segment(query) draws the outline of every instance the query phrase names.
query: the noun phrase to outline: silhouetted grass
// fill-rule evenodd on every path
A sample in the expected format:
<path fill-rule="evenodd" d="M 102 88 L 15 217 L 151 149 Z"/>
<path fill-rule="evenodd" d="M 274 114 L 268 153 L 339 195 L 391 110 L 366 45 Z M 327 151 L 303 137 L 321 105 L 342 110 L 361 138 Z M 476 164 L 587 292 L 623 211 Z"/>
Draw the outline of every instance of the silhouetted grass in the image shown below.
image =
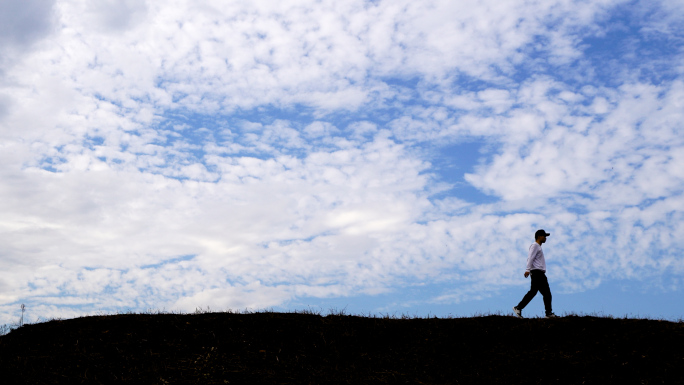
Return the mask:
<path fill-rule="evenodd" d="M 290 313 L 278 313 L 271 310 L 214 312 L 209 309 L 198 308 L 193 315 L 159 311 L 90 316 L 25 325 L 0 338 L 0 377 L 4 384 L 227 384 L 583 384 L 684 384 L 684 323 L 650 319 L 618 318 L 602 315 L 567 314 L 559 319 L 519 319 L 503 314 L 477 314 L 467 317 L 417 317 L 406 314 L 350 315 L 343 309 L 329 309 L 327 313 L 311 308 Z"/>

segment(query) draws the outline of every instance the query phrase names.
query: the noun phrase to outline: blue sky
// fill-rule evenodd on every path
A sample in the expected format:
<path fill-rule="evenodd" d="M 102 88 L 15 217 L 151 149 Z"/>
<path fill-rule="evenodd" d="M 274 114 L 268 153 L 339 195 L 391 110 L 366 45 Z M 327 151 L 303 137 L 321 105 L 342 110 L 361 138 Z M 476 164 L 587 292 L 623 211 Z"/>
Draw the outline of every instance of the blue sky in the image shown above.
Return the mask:
<path fill-rule="evenodd" d="M 190 312 L 196 309 L 345 309 L 349 313 L 452 315 L 510 311 L 530 287 L 523 275 L 528 247 L 539 227 L 552 233 L 544 247 L 556 314 L 568 312 L 645 316 L 678 319 L 684 316 L 684 52 L 683 5 L 677 1 L 333 1 L 103 1 L 9 0 L 0 7 L 0 324 L 17 321 L 21 303 L 27 304 L 28 320 L 147 309 Z M 542 298 L 536 298 L 524 312 L 529 316 L 543 315 Z"/>

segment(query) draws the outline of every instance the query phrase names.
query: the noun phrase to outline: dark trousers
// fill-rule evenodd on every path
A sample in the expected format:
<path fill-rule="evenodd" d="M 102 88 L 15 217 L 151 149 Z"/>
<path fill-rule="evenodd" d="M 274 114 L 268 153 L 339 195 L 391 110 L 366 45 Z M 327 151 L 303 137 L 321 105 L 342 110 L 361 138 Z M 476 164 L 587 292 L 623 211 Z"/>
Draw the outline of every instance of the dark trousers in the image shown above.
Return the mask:
<path fill-rule="evenodd" d="M 547 278 L 544 272 L 540 270 L 531 270 L 531 288 L 516 307 L 520 310 L 524 309 L 535 296 L 536 296 L 537 292 L 541 292 L 547 315 L 552 313 L 552 297 Z"/>

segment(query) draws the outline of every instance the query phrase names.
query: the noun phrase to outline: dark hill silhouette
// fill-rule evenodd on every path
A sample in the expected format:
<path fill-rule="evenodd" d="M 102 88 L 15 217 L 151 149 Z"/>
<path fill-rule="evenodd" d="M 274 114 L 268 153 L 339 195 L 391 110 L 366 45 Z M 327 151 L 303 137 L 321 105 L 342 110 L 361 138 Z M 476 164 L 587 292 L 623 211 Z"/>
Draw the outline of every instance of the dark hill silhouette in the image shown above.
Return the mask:
<path fill-rule="evenodd" d="M 262 312 L 247 314 L 222 313 L 188 314 L 131 314 L 87 317 L 28 325 L 0 337 L 0 382 L 4 384 L 376 384 L 684 384 L 684 323 L 641 319 L 617 319 L 586 316 L 571 316 L 555 319 L 519 319 L 508 316 L 489 316 L 445 319 L 435 318 L 394 319 L 352 316 Z"/>

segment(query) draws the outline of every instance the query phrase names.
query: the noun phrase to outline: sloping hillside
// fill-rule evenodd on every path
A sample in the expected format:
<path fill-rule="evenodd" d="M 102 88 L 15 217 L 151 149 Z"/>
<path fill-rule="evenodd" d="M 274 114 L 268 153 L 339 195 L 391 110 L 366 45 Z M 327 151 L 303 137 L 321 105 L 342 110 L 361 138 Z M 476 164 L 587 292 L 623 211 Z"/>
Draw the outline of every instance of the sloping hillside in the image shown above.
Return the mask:
<path fill-rule="evenodd" d="M 569 316 L 557 319 L 519 319 L 503 316 L 445 319 L 402 319 L 284 313 L 255 313 L 251 314 L 208 313 L 192 315 L 165 314 L 96 316 L 28 325 L 0 338 L 0 380 L 5 384 L 367 384 L 684 384 L 684 323 L 662 321 Z"/>

